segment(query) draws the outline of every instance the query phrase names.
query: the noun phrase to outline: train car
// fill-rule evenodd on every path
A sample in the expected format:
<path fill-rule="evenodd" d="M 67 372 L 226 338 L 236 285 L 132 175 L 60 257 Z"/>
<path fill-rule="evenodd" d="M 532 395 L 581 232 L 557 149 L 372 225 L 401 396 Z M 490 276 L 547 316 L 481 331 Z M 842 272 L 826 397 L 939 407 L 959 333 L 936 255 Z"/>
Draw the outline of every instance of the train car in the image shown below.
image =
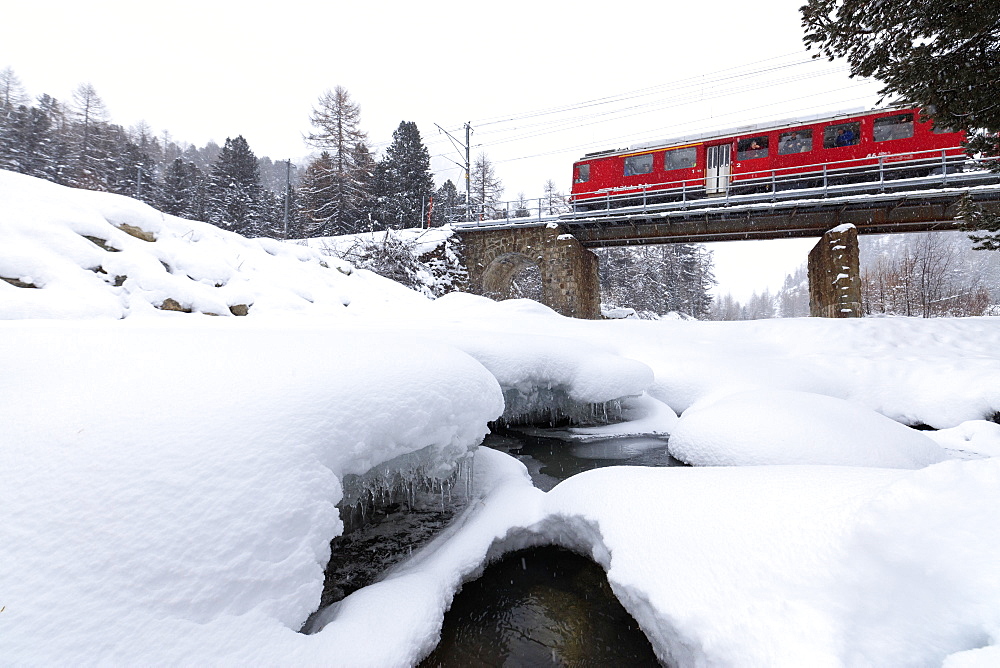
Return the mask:
<path fill-rule="evenodd" d="M 961 145 L 965 135 L 920 119 L 919 108 L 892 108 L 793 120 L 641 145 L 625 150 L 614 150 L 588 154 L 573 165 L 572 201 L 576 210 L 581 210 L 802 188 L 825 187 L 829 185 L 910 178 L 960 169 L 967 156 Z"/>

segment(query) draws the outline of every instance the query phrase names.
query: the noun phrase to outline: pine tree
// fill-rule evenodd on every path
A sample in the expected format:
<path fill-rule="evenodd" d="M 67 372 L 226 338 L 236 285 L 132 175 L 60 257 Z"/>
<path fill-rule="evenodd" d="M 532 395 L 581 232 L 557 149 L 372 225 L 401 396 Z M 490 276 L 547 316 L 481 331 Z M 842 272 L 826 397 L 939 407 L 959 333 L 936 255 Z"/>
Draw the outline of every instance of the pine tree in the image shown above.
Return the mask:
<path fill-rule="evenodd" d="M 49 179 L 62 185 L 70 185 L 73 167 L 73 138 L 68 117 L 68 113 L 61 102 L 44 93 L 38 100 L 38 108 L 49 120 L 50 124 L 48 145 L 47 149 L 48 163 L 46 170 Z"/>
<path fill-rule="evenodd" d="M 380 188 L 384 182 L 384 175 L 381 164 L 377 162 L 364 141 L 359 141 L 351 152 L 352 174 L 357 186 L 356 219 L 354 227 L 355 231 L 373 231 L 377 229 L 385 229 L 385 226 L 378 222 L 381 203 Z"/>
<path fill-rule="evenodd" d="M 365 142 L 366 136 L 359 128 L 360 107 L 350 99 L 348 92 L 338 85 L 333 91 L 327 91 L 321 96 L 317 107 L 313 109 L 310 120 L 315 130 L 306 140 L 329 154 L 332 167 L 329 177 L 332 188 L 329 201 L 332 208 L 326 223 L 319 233 L 325 235 L 355 232 L 359 225 L 359 205 L 364 193 L 353 157 L 357 144 Z"/>
<path fill-rule="evenodd" d="M 194 220 L 202 220 L 204 216 L 203 195 L 203 177 L 201 171 L 192 163 L 178 157 L 166 168 L 160 190 L 159 208 L 166 213 Z"/>
<path fill-rule="evenodd" d="M 206 205 L 208 222 L 247 236 L 259 235 L 262 221 L 260 213 L 261 193 L 257 159 L 243 136 L 234 139 L 228 138 L 213 167 L 208 183 Z"/>
<path fill-rule="evenodd" d="M 48 179 L 52 177 L 51 162 L 51 150 L 53 138 L 51 130 L 51 123 L 47 115 L 39 108 L 21 105 L 15 110 L 11 110 L 7 117 L 7 122 L 0 126 L 0 167 L 36 177 Z"/>
<path fill-rule="evenodd" d="M 948 0 L 809 0 L 801 9 L 806 44 L 829 58 L 845 57 L 851 68 L 851 76 L 872 77 L 884 83 L 881 94 L 911 105 L 919 105 L 939 126 L 966 131 L 968 152 L 1000 157 L 1000 107 L 997 103 L 996 81 L 1000 81 L 1000 25 L 996 0 L 970 0 L 960 3 Z M 990 234 L 980 235 L 981 249 L 1000 249 L 1000 216 L 982 213 L 967 199 L 962 215 L 966 228 L 985 230 Z M 1000 172 L 1000 162 L 994 162 L 994 169 Z"/>
<path fill-rule="evenodd" d="M 436 226 L 444 225 L 461 219 L 464 212 L 462 200 L 454 183 L 450 180 L 446 180 L 444 184 L 435 192 L 433 201 L 432 224 Z"/>
<path fill-rule="evenodd" d="M 634 308 L 642 317 L 660 316 L 672 312 L 695 318 L 710 317 L 713 298 L 710 291 L 716 282 L 712 270 L 712 255 L 704 246 L 692 244 L 666 244 L 664 245 L 608 248 L 597 251 L 600 258 L 599 271 L 603 303 L 613 306 Z"/>
<path fill-rule="evenodd" d="M 146 153 L 131 139 L 131 135 L 119 126 L 113 125 L 108 127 L 107 136 L 107 152 L 105 170 L 107 191 L 128 196 L 155 205 L 159 200 L 159 184 L 154 177 L 156 168 L 154 159 Z"/>
<path fill-rule="evenodd" d="M 380 163 L 380 180 L 381 200 L 380 207 L 383 224 L 394 228 L 415 227 L 422 225 L 424 210 L 434 190 L 433 176 L 430 167 L 430 155 L 423 143 L 416 123 L 402 121 L 393 135 L 393 139 Z"/>

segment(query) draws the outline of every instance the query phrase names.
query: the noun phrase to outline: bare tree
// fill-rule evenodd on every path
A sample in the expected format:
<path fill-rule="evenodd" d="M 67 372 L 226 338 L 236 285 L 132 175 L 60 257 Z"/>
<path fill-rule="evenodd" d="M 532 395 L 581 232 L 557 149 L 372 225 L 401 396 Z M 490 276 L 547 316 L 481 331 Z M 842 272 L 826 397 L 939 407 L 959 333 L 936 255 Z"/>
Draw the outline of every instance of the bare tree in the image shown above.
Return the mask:
<path fill-rule="evenodd" d="M 966 263 L 963 253 L 969 243 L 963 239 L 939 233 L 921 233 L 890 241 L 883 241 L 875 258 L 867 263 L 862 272 L 862 302 L 865 315 L 882 314 L 929 317 L 981 315 L 989 306 L 990 296 L 982 275 Z"/>
<path fill-rule="evenodd" d="M 552 179 L 548 179 L 545 183 L 543 191 L 542 207 L 545 215 L 556 215 L 567 212 L 569 208 L 567 204 L 565 195 L 557 190 L 556 184 Z"/>
<path fill-rule="evenodd" d="M 102 145 L 102 131 L 108 123 L 108 111 L 91 83 L 83 83 L 73 92 L 70 107 L 71 117 L 74 121 L 75 134 L 74 141 L 75 147 L 74 186 L 97 190 L 104 190 L 106 186 L 102 168 L 106 151 Z"/>
<path fill-rule="evenodd" d="M 496 177 L 493 165 L 485 153 L 480 153 L 473 163 L 471 174 L 471 190 L 472 202 L 478 215 L 482 219 L 490 219 L 497 216 L 497 204 L 504 189 L 501 181 Z"/>
<path fill-rule="evenodd" d="M 19 106 L 28 104 L 28 97 L 19 79 L 11 67 L 7 67 L 0 71 L 0 109 L 7 108 L 15 109 Z"/>

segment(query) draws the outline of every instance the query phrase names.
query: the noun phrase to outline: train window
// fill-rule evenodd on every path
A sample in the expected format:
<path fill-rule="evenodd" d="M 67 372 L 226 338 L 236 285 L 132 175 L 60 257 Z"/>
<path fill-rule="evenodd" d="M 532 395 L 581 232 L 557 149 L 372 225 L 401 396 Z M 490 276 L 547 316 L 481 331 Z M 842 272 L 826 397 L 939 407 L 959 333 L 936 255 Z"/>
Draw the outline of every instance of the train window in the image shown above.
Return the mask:
<path fill-rule="evenodd" d="M 914 132 L 913 117 L 913 113 L 907 113 L 875 119 L 873 125 L 873 137 L 876 142 L 909 138 L 913 136 Z"/>
<path fill-rule="evenodd" d="M 741 160 L 768 157 L 768 136 L 759 136 L 757 137 L 747 138 L 738 140 L 737 149 L 737 160 Z"/>
<path fill-rule="evenodd" d="M 590 180 L 590 164 L 583 164 L 576 167 L 576 172 L 574 182 L 577 183 L 584 183 Z"/>
<path fill-rule="evenodd" d="M 932 133 L 937 134 L 944 134 L 958 132 L 955 129 L 944 125 L 943 124 L 933 123 L 931 129 Z"/>
<path fill-rule="evenodd" d="M 647 174 L 653 172 L 653 154 L 642 154 L 644 155 L 629 156 L 625 158 L 624 165 L 624 176 Z"/>
<path fill-rule="evenodd" d="M 783 155 L 807 152 L 812 150 L 813 142 L 813 133 L 811 129 L 807 129 L 783 133 L 779 136 L 778 155 Z"/>
<path fill-rule="evenodd" d="M 685 169 L 694 168 L 697 163 L 697 147 L 679 148 L 665 152 L 665 170 Z"/>
<path fill-rule="evenodd" d="M 831 148 L 851 146 L 859 144 L 860 138 L 860 122 L 847 123 L 827 126 L 824 130 L 823 143 L 823 148 Z"/>

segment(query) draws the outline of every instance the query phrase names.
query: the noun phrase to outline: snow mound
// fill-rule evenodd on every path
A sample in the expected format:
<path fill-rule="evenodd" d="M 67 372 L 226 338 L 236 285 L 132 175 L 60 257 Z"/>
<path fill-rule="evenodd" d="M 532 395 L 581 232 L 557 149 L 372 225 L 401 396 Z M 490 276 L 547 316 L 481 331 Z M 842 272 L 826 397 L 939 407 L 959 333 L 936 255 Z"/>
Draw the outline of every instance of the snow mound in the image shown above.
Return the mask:
<path fill-rule="evenodd" d="M 842 666 L 898 666 L 937 665 L 954 654 L 954 665 L 990 665 L 1000 633 L 1000 524 L 996 510 L 1000 501 L 1000 459 L 943 462 L 917 471 L 835 466 L 798 466 L 697 469 L 618 467 L 587 471 L 564 481 L 545 496 L 545 518 L 531 528 L 552 541 L 587 552 L 605 567 L 615 593 L 639 623 L 667 665 Z"/>
<path fill-rule="evenodd" d="M 60 664 L 70 658 L 111 663 L 189 662 L 212 655 L 215 639 L 238 627 L 241 640 L 297 630 L 319 603 L 330 540 L 342 530 L 335 504 L 341 499 L 343 476 L 413 452 L 443 470 L 454 466 L 485 436 L 487 423 L 502 412 L 501 392 L 492 376 L 471 358 L 450 346 L 414 339 L 401 343 L 395 334 L 341 331 L 289 321 L 270 327 L 249 319 L 198 318 L 7 322 L 0 332 L 0 453 L 0 489 L 4 490 L 3 538 L 0 542 L 0 589 L 6 611 L 0 618 L 0 655 L 14 664 Z M 191 647 L 187 662 L 161 653 L 195 628 L 203 629 L 203 645 Z"/>
<path fill-rule="evenodd" d="M 960 456 L 1000 457 L 1000 424 L 983 420 L 975 420 L 961 423 L 956 427 L 927 432 L 927 436 L 936 442 L 942 447 L 954 452 Z"/>
<path fill-rule="evenodd" d="M 601 346 L 567 338 L 536 335 L 477 332 L 474 336 L 446 334 L 442 337 L 477 360 L 494 375 L 504 392 L 506 407 L 504 415 L 505 420 L 515 420 L 521 416 L 529 416 L 533 419 L 551 412 L 572 415 L 582 407 L 610 402 L 628 396 L 639 396 L 653 381 L 653 371 L 641 362 L 618 355 Z"/>
<path fill-rule="evenodd" d="M 670 452 L 676 458 L 695 466 L 738 466 L 776 464 L 824 464 L 900 468 L 920 468 L 947 459 L 945 452 L 925 435 L 855 403 L 812 393 L 777 390 L 761 390 L 750 392 L 738 392 L 696 404 L 683 413 L 671 435 Z"/>
<path fill-rule="evenodd" d="M 1000 359 L 993 351 L 1000 350 L 1000 318 L 981 317 L 977 318 L 872 318 L 850 319 L 803 318 L 739 322 L 615 321 L 575 327 L 582 337 L 603 340 L 614 338 L 621 354 L 642 360 L 656 370 L 657 396 L 679 412 L 710 395 L 743 390 L 792 390 L 816 393 L 854 401 L 906 425 L 926 424 L 939 429 L 954 427 L 965 421 L 994 419 L 1000 412 Z"/>
<path fill-rule="evenodd" d="M 0 169 L 0 319 L 43 318 L 120 318 L 141 313 L 190 312 L 221 316 L 301 313 L 342 316 L 407 304 L 417 307 L 427 302 L 422 296 L 367 272 L 353 272 L 351 266 L 304 246 L 267 239 L 248 239 L 208 224 L 167 215 L 125 196 L 69 188 Z"/>
<path fill-rule="evenodd" d="M 845 618 L 850 647 L 848 664 L 875 663 L 881 665 L 936 665 L 950 653 L 982 647 L 1000 640 L 1000 527 L 1000 458 L 969 461 L 948 461 L 916 472 L 884 490 L 860 511 L 845 550 L 851 556 L 839 578 L 842 605 L 852 610 Z"/>

